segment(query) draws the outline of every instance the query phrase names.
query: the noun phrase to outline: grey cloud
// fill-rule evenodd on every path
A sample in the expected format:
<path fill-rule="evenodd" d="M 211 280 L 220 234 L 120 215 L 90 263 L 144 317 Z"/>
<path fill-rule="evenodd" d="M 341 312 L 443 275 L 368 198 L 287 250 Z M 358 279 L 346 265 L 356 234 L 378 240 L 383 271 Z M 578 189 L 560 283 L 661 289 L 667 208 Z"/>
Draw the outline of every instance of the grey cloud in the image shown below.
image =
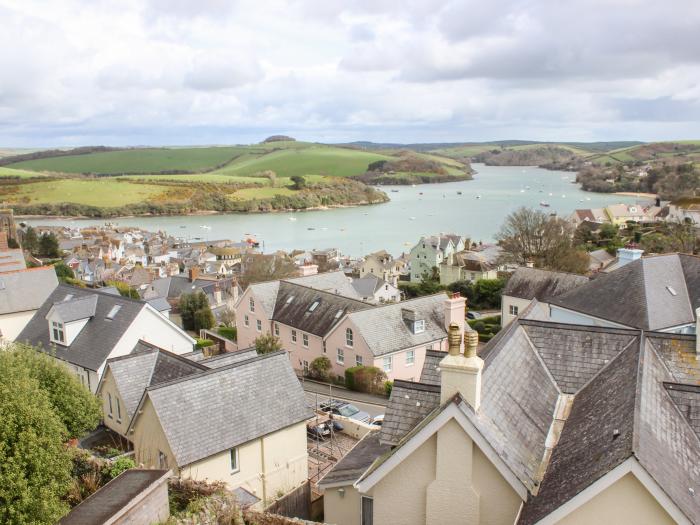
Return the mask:
<path fill-rule="evenodd" d="M 197 58 L 189 72 L 184 76 L 184 85 L 195 90 L 214 91 L 234 88 L 260 80 L 263 76 L 263 72 L 258 62 L 248 59 L 242 59 L 233 54 L 229 57 L 222 56 L 216 57 L 202 55 Z"/>

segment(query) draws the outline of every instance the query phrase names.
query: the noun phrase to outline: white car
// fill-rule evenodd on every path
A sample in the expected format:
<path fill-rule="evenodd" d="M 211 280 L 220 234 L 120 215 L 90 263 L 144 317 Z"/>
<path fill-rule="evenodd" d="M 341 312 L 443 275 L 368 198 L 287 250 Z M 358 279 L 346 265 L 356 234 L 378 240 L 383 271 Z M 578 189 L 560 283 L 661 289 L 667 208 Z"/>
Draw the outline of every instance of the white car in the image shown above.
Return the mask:
<path fill-rule="evenodd" d="M 383 425 L 384 418 L 384 414 L 382 414 L 376 416 L 372 418 L 372 420 L 370 424 L 373 426 L 380 427 Z"/>

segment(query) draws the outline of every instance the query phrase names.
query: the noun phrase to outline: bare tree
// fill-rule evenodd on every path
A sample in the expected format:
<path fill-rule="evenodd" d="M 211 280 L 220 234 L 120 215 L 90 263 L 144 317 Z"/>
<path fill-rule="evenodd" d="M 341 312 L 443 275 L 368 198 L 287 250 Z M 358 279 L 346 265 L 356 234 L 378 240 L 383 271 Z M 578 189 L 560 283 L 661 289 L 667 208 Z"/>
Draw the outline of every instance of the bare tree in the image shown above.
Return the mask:
<path fill-rule="evenodd" d="M 286 256 L 276 254 L 272 255 L 254 254 L 249 254 L 244 257 L 242 263 L 242 274 L 240 280 L 241 284 L 245 287 L 252 283 L 261 282 L 291 277 L 298 275 L 298 269 L 292 260 Z"/>

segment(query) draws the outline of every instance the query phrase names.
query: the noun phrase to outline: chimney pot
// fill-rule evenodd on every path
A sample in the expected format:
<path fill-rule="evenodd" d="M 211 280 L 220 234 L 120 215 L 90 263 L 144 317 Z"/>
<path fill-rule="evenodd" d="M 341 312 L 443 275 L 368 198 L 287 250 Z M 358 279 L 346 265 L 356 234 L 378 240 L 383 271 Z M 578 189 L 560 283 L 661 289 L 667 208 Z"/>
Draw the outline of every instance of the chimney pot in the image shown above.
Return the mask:
<path fill-rule="evenodd" d="M 448 336 L 448 354 L 452 356 L 458 356 L 460 353 L 460 349 L 462 338 L 459 326 L 455 323 L 451 323 L 449 327 Z"/>
<path fill-rule="evenodd" d="M 478 332 L 475 330 L 470 330 L 464 332 L 465 350 L 465 354 L 464 354 L 466 358 L 473 358 L 477 356 L 476 352 L 479 340 L 478 336 Z"/>

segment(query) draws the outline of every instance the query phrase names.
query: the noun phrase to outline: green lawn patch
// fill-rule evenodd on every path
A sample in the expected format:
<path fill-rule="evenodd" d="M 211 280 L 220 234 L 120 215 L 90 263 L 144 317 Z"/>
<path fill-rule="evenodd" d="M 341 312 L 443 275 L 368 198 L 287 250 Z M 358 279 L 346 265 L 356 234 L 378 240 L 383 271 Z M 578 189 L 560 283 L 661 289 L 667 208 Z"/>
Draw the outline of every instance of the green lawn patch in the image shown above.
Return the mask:
<path fill-rule="evenodd" d="M 23 204 L 64 203 L 63 202 L 102 207 L 113 207 L 142 202 L 165 191 L 166 187 L 144 184 L 134 184 L 124 181 L 120 181 L 104 179 L 57 179 L 49 181 L 21 185 L 18 192 L 8 196 L 11 200 Z"/>

